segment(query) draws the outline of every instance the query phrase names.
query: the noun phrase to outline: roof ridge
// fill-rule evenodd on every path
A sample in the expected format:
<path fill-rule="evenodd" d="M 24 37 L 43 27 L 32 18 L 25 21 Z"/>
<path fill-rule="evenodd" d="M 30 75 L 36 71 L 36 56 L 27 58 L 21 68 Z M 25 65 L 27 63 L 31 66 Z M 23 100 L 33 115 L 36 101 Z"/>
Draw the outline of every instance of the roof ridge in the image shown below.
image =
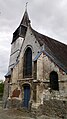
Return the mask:
<path fill-rule="evenodd" d="M 43 34 L 35 30 L 31 27 L 31 28 L 34 33 L 35 36 L 35 32 L 36 33 L 43 36 L 44 37 L 48 38 L 55 41 L 56 42 L 57 42 L 66 46 L 67 46 L 67 44 L 61 42 L 49 36 Z"/>

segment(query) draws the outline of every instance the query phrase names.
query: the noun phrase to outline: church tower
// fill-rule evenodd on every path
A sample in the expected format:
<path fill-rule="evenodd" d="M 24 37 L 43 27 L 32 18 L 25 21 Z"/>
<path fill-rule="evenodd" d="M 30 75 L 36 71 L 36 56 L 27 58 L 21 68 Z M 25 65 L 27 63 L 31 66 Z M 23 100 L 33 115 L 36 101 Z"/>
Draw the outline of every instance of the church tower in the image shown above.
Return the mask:
<path fill-rule="evenodd" d="M 27 6 L 26 9 L 20 24 L 18 28 L 17 28 L 13 34 L 13 37 L 11 45 L 11 51 L 9 65 L 9 70 L 12 69 L 16 61 L 18 55 L 20 51 L 21 46 L 23 42 L 24 38 L 25 37 L 28 25 L 30 25 L 30 22 L 29 17 L 27 11 Z"/>

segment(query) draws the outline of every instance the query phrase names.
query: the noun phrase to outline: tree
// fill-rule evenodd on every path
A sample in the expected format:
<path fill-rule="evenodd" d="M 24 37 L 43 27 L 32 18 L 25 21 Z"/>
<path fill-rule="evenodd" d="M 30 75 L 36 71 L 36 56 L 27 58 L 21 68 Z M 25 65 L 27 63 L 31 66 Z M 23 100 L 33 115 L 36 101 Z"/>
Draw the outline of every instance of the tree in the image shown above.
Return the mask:
<path fill-rule="evenodd" d="M 4 82 L 0 83 L 0 97 L 4 96 L 3 95 L 4 87 L 4 83 L 2 83 Z"/>

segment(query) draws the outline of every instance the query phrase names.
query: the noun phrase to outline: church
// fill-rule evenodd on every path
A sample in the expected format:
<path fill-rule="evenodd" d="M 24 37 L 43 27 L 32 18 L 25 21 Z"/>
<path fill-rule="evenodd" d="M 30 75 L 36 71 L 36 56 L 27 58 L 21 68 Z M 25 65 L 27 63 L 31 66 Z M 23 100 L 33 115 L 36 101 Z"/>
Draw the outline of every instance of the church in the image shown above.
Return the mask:
<path fill-rule="evenodd" d="M 41 105 L 43 105 L 44 100 L 56 99 L 57 100 L 67 100 L 67 45 L 64 44 L 54 39 L 40 33 L 39 33 L 33 29 L 31 25 L 31 21 L 29 18 L 28 13 L 26 8 L 22 19 L 20 24 L 13 34 L 13 36 L 11 44 L 11 51 L 8 69 L 7 75 L 6 73 L 5 78 L 4 91 L 3 100 L 4 108 L 9 107 L 7 108 L 14 107 L 18 107 L 16 108 L 22 107 L 20 108 L 24 107 L 28 109 L 31 108 L 36 108 L 36 109 Z"/>

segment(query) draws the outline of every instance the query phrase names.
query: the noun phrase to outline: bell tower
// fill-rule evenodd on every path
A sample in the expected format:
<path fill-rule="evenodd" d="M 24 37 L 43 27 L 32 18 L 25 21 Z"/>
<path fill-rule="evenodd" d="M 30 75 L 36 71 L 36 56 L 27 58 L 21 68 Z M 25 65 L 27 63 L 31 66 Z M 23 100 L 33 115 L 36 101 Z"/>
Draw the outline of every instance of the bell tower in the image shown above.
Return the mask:
<path fill-rule="evenodd" d="M 18 54 L 19 54 L 22 43 L 26 34 L 27 28 L 30 24 L 30 22 L 27 10 L 27 2 L 26 5 L 25 11 L 23 17 L 19 26 L 15 31 L 13 34 L 13 37 L 11 45 L 11 51 L 9 65 L 9 71 L 12 67 L 13 68 L 14 65 L 16 61 Z"/>

